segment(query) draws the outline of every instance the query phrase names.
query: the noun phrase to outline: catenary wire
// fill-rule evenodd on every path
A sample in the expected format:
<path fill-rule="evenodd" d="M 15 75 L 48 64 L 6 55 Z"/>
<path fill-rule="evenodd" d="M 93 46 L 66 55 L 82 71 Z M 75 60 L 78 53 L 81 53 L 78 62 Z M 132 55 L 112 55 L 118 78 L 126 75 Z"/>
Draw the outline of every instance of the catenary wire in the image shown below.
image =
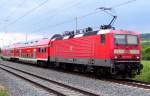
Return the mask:
<path fill-rule="evenodd" d="M 11 12 L 10 13 L 9 15 L 5 17 L 6 19 L 5 20 L 9 19 L 12 15 L 12 14 L 16 13 L 17 9 L 17 8 Z M 26 0 L 22 0 L 16 7 L 20 7 L 24 4 Z"/>
<path fill-rule="evenodd" d="M 38 29 L 32 32 L 37 32 L 43 30 L 41 29 L 48 28 L 57 27 L 64 24 L 71 22 L 75 20 L 75 18 L 70 18 L 72 19 L 68 20 L 52 25 L 49 25 L 42 28 Z M 113 8 L 112 9 L 120 7 L 133 2 L 138 0 L 131 0 L 124 2 L 113 6 L 109 8 Z M 102 11 L 103 10 L 99 11 L 94 11 L 86 14 L 82 16 L 76 17 L 79 19 L 81 19 L 89 16 L 92 15 L 96 14 Z"/>
<path fill-rule="evenodd" d="M 77 6 L 77 5 L 80 5 L 81 1 L 78 2 L 76 2 L 70 6 L 66 6 L 66 5 L 70 5 L 70 2 L 68 2 L 62 5 L 62 6 L 65 6 L 64 8 L 63 7 L 61 7 L 61 9 L 60 8 L 57 8 L 49 12 L 53 12 L 53 14 L 52 15 L 47 16 L 48 18 L 44 18 L 44 21 L 45 19 L 51 18 L 49 19 L 49 22 L 50 22 L 50 20 L 53 20 L 54 17 L 58 16 L 58 13 L 60 13 L 63 12 L 63 10 L 66 10 L 67 9 L 67 10 Z M 43 21 L 43 20 L 40 20 L 34 24 L 33 25 L 39 24 L 38 23 L 41 23 L 41 21 Z M 74 0 L 73 0 L 74 1 Z M 72 1 L 71 2 L 72 2 Z M 60 10 L 59 9 L 60 9 Z"/>
<path fill-rule="evenodd" d="M 12 22 L 5 26 L 5 27 L 15 23 L 26 16 L 30 14 L 34 11 L 42 6 L 48 2 L 50 0 L 46 0 L 40 4 L 27 12 L 23 15 Z M 53 25 L 49 25 L 45 27 L 44 28 L 46 28 L 49 27 L 47 28 L 59 26 L 66 23 L 70 22 L 74 20 L 74 18 L 72 18 L 72 19 L 58 23 Z M 131 0 L 127 1 L 123 3 L 112 6 L 112 8 L 115 8 L 120 7 L 127 4 L 134 2 L 132 1 L 137 1 L 135 0 Z M 93 11 L 95 12 L 91 12 L 85 15 L 77 17 L 80 19 L 94 14 L 95 14 L 99 12 L 100 11 L 97 12 Z M 44 29 L 42 28 L 40 29 L 38 29 L 38 31 L 42 29 Z"/>
<path fill-rule="evenodd" d="M 15 23 L 21 19 L 27 16 L 41 7 L 46 4 L 49 0 L 46 0 L 44 1 L 35 7 L 28 11 L 24 14 L 10 23 L 6 26 L 8 26 Z"/>

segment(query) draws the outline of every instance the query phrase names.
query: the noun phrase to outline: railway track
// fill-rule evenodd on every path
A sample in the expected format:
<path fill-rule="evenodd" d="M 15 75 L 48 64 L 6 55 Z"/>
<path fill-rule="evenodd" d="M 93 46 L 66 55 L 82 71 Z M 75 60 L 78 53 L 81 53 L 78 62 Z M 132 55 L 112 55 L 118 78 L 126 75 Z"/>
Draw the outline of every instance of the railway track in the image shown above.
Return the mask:
<path fill-rule="evenodd" d="M 113 82 L 125 85 L 129 85 L 130 86 L 142 88 L 150 90 L 150 83 L 139 81 L 127 79 L 123 79 L 125 80 L 112 80 L 112 82 Z"/>
<path fill-rule="evenodd" d="M 122 80 L 108 79 L 103 78 L 105 79 L 101 78 L 101 79 L 96 78 L 99 80 L 100 80 L 112 83 L 116 83 L 117 84 L 129 86 L 137 88 L 141 88 L 145 90 L 148 90 L 149 92 L 150 88 L 150 83 L 143 82 L 139 81 L 129 80 L 128 79 Z M 88 95 L 89 96 L 98 96 L 101 94 L 96 93 L 98 94 L 92 93 L 95 91 L 88 90 L 84 90 L 83 92 L 83 90 L 80 92 L 78 89 L 79 89 L 81 88 L 77 88 L 77 90 L 80 94 L 81 93 L 83 94 L 81 95 L 85 95 L 86 94 L 86 96 Z M 14 62 L 10 62 L 6 61 L 8 62 L 4 62 L 1 64 L 7 63 L 8 65 L 4 65 L 4 66 L 9 68 L 9 67 L 19 71 L 23 71 L 19 69 L 14 68 L 16 67 L 14 66 L 9 66 L 9 64 L 13 63 Z M 85 76 L 82 74 L 77 73 L 79 74 L 77 74 L 73 72 L 73 74 L 78 75 Z M 86 77 L 93 78 L 95 77 L 96 79 L 95 75 L 94 77 L 92 76 L 93 77 L 89 76 L 86 75 Z M 60 84 L 58 82 L 54 81 L 54 84 L 56 82 L 59 86 Z M 75 96 L 79 95 L 78 94 L 77 92 Z M 84 93 L 84 91 L 88 92 L 88 93 Z M 70 73 L 69 71 L 69 74 L 72 74 L 72 72 Z M 36 74 L 30 73 L 34 75 Z M 73 89 L 71 88 L 73 90 L 75 89 L 73 87 Z M 32 65 L 27 65 L 30 66 Z M 25 69 L 24 71 L 26 71 Z M 63 72 L 62 70 L 61 72 Z M 71 92 L 73 93 L 75 92 Z M 72 94 L 71 96 L 73 96 Z M 41 76 L 40 77 L 41 79 Z"/>
<path fill-rule="evenodd" d="M 28 72 L 18 69 L 17 69 L 13 67 L 11 67 L 7 65 L 0 64 L 0 69 L 1 69 L 10 73 L 18 77 L 30 82 L 43 89 L 51 93 L 53 93 L 59 96 L 100 96 L 100 94 L 92 92 L 93 91 L 82 89 L 84 88 L 78 88 L 74 86 L 67 85 L 59 82 L 44 78 L 44 77 L 36 75 L 36 74 Z"/>

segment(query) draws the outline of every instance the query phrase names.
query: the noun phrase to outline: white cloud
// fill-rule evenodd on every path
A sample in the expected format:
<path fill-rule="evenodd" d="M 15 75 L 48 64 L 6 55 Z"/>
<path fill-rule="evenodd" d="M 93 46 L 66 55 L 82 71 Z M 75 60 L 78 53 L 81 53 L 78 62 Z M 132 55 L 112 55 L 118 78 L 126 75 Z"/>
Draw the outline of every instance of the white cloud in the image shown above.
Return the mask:
<path fill-rule="evenodd" d="M 24 33 L 19 32 L 15 33 L 8 33 L 10 32 L 4 33 L 0 32 L 0 47 L 12 44 L 14 43 L 26 41 L 26 34 Z M 39 35 L 35 34 L 32 33 L 27 35 L 27 40 L 33 40 L 43 38 L 43 36 L 38 34 Z"/>
<path fill-rule="evenodd" d="M 81 16 L 93 11 L 97 8 L 105 6 L 109 7 L 113 5 L 117 5 L 121 3 L 128 1 L 126 0 L 116 0 L 116 2 L 112 2 L 112 0 L 106 1 L 108 0 L 86 0 L 86 2 L 83 0 L 48 0 L 48 2 L 44 4 L 44 5 L 36 9 L 37 6 L 46 0 L 1 0 L 0 3 L 0 13 L 1 11 L 0 20 L 0 31 L 7 31 L 8 33 L 4 35 L 3 33 L 0 33 L 0 46 L 3 46 L 2 41 L 4 41 L 4 45 L 6 45 L 13 42 L 24 41 L 25 39 L 25 32 L 33 32 L 35 33 L 28 35 L 28 39 L 40 38 L 43 36 L 41 35 L 36 35 L 40 33 L 44 35 L 44 37 L 49 37 L 56 33 L 60 33 L 64 31 L 65 30 L 74 30 L 75 20 L 73 20 L 68 23 L 60 24 L 59 26 L 59 23 L 64 21 L 69 20 L 77 16 Z M 120 28 L 130 30 L 144 32 L 149 32 L 150 28 L 149 26 L 150 18 L 149 20 L 150 14 L 148 13 L 150 8 L 149 3 L 149 1 L 144 2 L 143 0 L 136 0 L 138 1 L 128 4 L 127 4 L 121 7 L 116 7 L 116 11 L 118 14 L 118 18 L 116 23 L 115 21 L 115 25 Z M 106 24 L 108 23 L 110 19 L 106 13 L 100 12 L 100 13 L 92 15 L 89 16 L 84 18 L 78 19 L 78 27 L 80 28 L 84 28 L 88 26 L 93 26 L 97 27 L 102 24 Z M 20 17 L 24 16 L 23 18 L 19 19 Z M 7 26 L 4 29 L 3 26 Z M 33 9 L 33 10 L 34 11 L 29 11 Z M 18 19 L 19 20 L 15 21 L 16 19 Z M 54 27 L 50 26 L 54 25 Z M 12 23 L 14 21 L 16 22 Z M 5 17 L 10 17 L 8 18 Z M 18 32 L 23 32 L 21 33 Z M 1 39 L 3 38 L 4 40 Z"/>

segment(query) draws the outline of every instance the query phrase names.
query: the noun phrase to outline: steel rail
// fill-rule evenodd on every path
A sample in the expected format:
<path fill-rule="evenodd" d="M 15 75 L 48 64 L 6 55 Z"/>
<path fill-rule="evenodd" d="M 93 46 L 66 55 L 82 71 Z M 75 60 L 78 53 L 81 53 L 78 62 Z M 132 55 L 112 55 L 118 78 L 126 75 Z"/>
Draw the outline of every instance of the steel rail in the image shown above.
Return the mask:
<path fill-rule="evenodd" d="M 35 77 L 46 81 L 50 82 L 54 84 L 58 84 L 56 85 L 62 86 L 68 88 L 72 90 L 74 90 L 83 94 L 86 94 L 88 96 L 100 96 L 100 94 L 96 93 L 93 92 L 89 90 L 85 90 L 82 88 L 78 88 L 74 86 L 64 84 L 56 81 L 45 78 L 41 76 L 37 75 L 33 73 L 28 72 L 12 67 L 11 67 L 7 65 L 0 64 L 0 65 L 10 68 L 14 70 L 20 71 L 21 72 Z M 63 95 L 62 93 L 61 95 Z M 0 68 L 1 68 L 1 67 L 0 66 Z M 52 90 L 53 92 L 53 89 Z"/>

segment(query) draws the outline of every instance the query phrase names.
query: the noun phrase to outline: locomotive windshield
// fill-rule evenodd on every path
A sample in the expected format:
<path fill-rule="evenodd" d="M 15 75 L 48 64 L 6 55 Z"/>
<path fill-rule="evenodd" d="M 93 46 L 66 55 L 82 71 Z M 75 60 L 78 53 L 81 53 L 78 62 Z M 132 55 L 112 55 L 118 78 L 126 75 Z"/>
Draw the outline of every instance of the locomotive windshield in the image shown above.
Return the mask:
<path fill-rule="evenodd" d="M 127 44 L 132 44 L 137 45 L 138 43 L 138 36 L 136 35 L 127 35 Z"/>
<path fill-rule="evenodd" d="M 126 44 L 126 40 L 125 35 L 121 34 L 116 34 L 115 37 L 115 44 Z"/>
<path fill-rule="evenodd" d="M 115 40 L 115 44 L 126 44 L 133 45 L 131 44 L 136 45 L 138 44 L 138 36 L 136 35 L 131 35 L 119 34 L 115 34 L 114 36 Z"/>

